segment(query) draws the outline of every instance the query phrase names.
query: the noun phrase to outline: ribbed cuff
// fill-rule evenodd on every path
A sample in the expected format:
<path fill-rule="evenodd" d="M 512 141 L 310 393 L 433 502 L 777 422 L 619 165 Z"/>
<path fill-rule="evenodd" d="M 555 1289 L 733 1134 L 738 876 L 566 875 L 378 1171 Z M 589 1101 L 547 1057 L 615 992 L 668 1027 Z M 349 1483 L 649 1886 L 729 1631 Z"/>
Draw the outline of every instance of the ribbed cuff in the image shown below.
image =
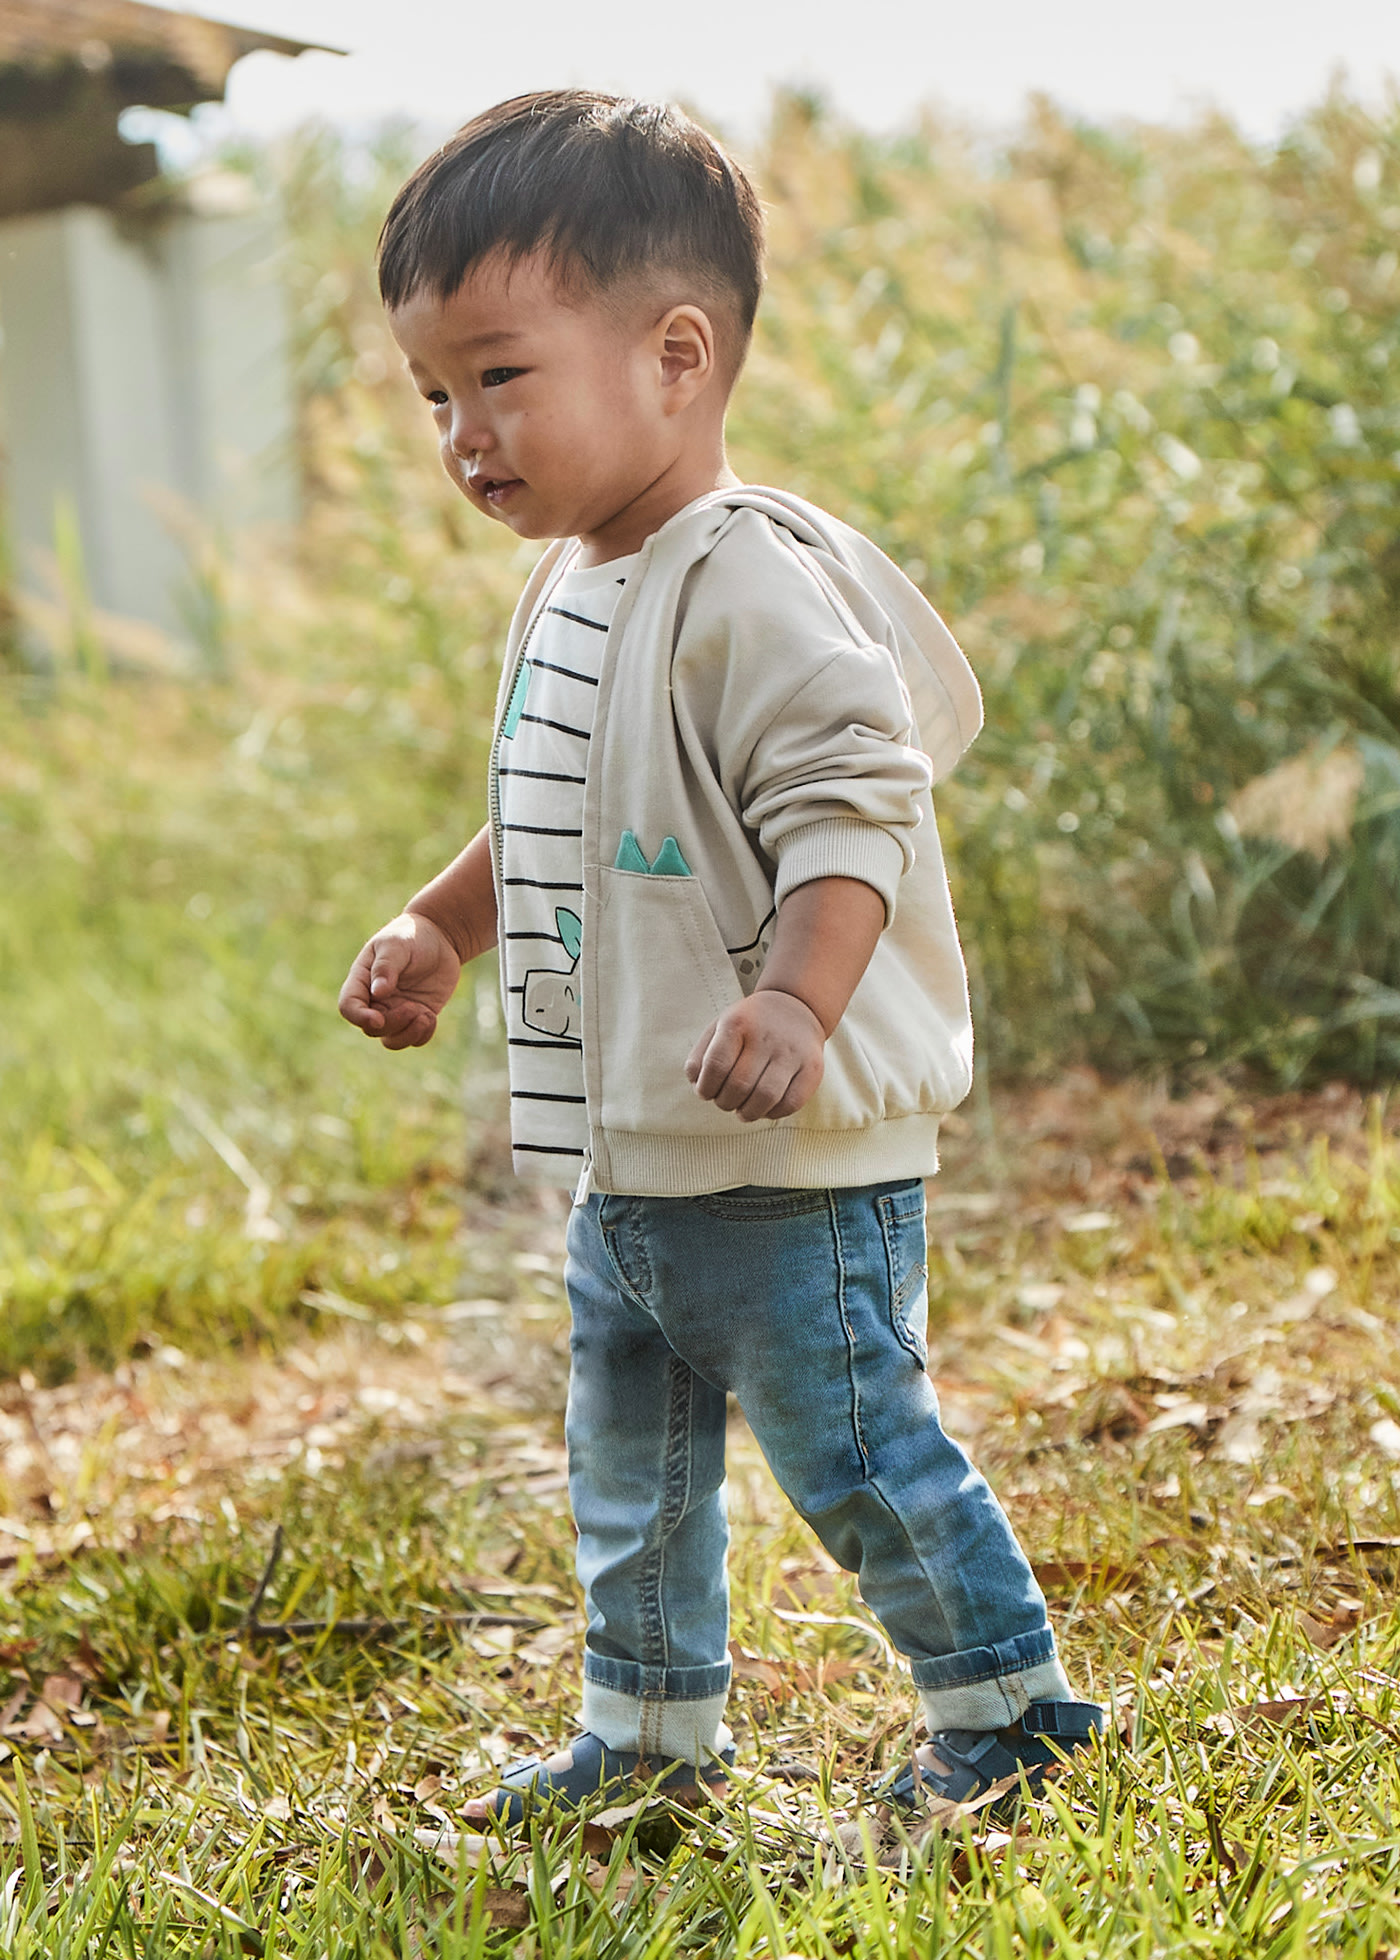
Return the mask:
<path fill-rule="evenodd" d="M 819 878 L 834 876 L 853 878 L 870 885 L 884 900 L 887 928 L 893 918 L 899 880 L 913 860 L 912 843 L 907 843 L 901 835 L 874 823 L 845 817 L 826 819 L 803 825 L 778 840 L 774 847 L 778 860 L 774 895 L 777 906 L 796 887 Z"/>

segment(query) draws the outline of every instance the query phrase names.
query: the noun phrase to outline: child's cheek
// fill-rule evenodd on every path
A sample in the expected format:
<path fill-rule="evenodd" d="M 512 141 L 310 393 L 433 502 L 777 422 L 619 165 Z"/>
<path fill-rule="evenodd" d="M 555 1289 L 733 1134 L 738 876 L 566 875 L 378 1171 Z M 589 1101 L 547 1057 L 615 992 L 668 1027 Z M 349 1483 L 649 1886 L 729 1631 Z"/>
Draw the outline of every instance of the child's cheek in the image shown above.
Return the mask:
<path fill-rule="evenodd" d="M 456 453 L 447 434 L 440 436 L 440 458 L 445 472 L 454 485 L 464 496 L 468 494 L 460 457 Z"/>

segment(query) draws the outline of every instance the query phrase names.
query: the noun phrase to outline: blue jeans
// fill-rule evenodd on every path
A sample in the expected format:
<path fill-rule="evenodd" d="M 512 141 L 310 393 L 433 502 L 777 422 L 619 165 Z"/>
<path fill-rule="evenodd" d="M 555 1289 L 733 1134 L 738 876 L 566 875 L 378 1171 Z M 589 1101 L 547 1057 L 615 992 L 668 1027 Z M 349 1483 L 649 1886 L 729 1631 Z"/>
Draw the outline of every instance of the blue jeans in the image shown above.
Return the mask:
<path fill-rule="evenodd" d="M 571 1213 L 565 1273 L 573 1320 L 567 1429 L 571 1494 L 587 1613 L 582 1724 L 614 1748 L 701 1763 L 730 1739 L 722 1721 L 729 1679 L 725 1467 L 726 1392 L 734 1393 L 779 1484 L 840 1566 L 858 1573 L 862 1595 L 910 1666 L 931 1728 L 995 1729 L 1014 1721 L 1032 1701 L 1069 1697 L 1041 1591 L 992 1491 L 940 1426 L 936 1394 L 925 1370 L 927 1308 L 923 1185 L 908 1182 L 832 1191 L 748 1187 L 682 1200 L 595 1194 Z"/>

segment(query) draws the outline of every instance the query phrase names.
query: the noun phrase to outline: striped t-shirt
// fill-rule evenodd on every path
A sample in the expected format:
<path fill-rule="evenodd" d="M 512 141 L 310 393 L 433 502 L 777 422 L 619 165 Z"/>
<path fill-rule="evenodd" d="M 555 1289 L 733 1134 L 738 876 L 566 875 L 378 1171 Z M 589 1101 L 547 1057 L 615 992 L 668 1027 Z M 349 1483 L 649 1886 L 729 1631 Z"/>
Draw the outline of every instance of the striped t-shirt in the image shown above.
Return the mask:
<path fill-rule="evenodd" d="M 498 767 L 502 844 L 501 956 L 505 969 L 514 1168 L 531 1182 L 571 1187 L 576 1183 L 588 1141 L 577 978 L 582 932 L 582 817 L 584 786 L 604 640 L 623 585 L 635 556 L 565 574 L 533 629 L 503 728 Z"/>

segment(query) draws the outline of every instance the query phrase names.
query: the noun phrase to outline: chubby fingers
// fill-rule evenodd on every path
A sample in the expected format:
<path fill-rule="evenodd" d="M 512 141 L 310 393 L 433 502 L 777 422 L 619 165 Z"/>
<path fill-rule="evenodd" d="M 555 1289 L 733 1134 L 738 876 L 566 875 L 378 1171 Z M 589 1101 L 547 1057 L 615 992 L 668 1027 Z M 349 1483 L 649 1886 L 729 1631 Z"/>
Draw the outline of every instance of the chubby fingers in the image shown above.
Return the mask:
<path fill-rule="evenodd" d="M 342 1017 L 369 1035 L 379 1035 L 385 1026 L 385 1014 L 373 1001 L 371 989 L 376 943 L 372 940 L 363 947 L 352 965 L 338 997 L 338 1011 Z"/>
<path fill-rule="evenodd" d="M 399 993 L 400 984 L 413 956 L 413 943 L 409 938 L 386 930 L 376 935 L 360 951 L 341 990 L 338 1005 L 341 1015 L 368 1035 L 381 1040 L 390 1049 L 423 1045 L 435 1031 L 436 1015 L 422 1003 Z"/>
<path fill-rule="evenodd" d="M 792 1114 L 809 1100 L 822 1079 L 824 1038 L 816 1018 L 804 1004 L 786 995 L 758 994 L 730 1010 L 702 1034 L 686 1063 L 686 1074 L 699 1095 L 746 1122 Z"/>
<path fill-rule="evenodd" d="M 418 1002 L 403 1001 L 386 1011 L 379 1038 L 386 1049 L 395 1050 L 422 1046 L 432 1039 L 437 1025 L 437 1016 L 426 1006 Z"/>

